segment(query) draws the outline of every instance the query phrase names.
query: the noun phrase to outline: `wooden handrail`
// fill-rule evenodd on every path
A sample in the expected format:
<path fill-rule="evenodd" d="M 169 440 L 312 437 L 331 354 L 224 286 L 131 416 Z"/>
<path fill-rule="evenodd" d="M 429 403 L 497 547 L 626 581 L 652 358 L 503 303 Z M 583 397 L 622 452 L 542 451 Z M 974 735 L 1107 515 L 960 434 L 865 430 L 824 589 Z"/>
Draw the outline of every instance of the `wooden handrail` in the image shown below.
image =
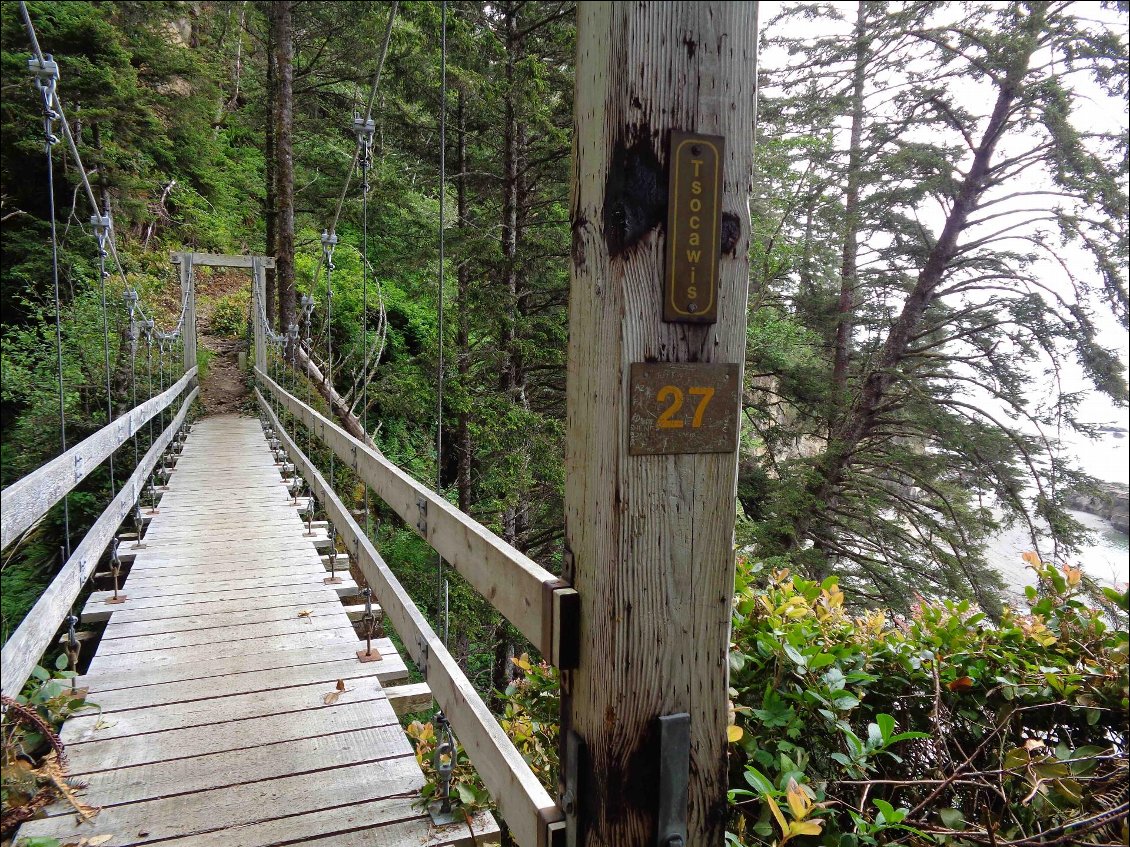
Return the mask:
<path fill-rule="evenodd" d="M 198 372 L 194 366 L 183 375 L 179 381 L 165 391 L 142 403 L 109 423 L 98 431 L 0 492 L 0 551 L 23 533 L 153 417 L 172 404 Z"/>
<path fill-rule="evenodd" d="M 194 387 L 172 421 L 155 441 L 116 496 L 87 533 L 59 572 L 0 651 L 0 674 L 3 694 L 17 696 L 34 667 L 51 643 L 65 616 L 96 567 L 112 537 L 141 494 L 144 484 L 185 417 L 199 390 Z"/>
<path fill-rule="evenodd" d="M 551 798 L 415 604 L 343 503 L 281 424 L 264 395 L 256 387 L 256 395 L 291 458 L 321 503 L 375 594 L 386 617 L 398 633 L 408 653 L 424 673 L 435 698 L 505 818 L 516 840 L 527 847 L 551 847 L 564 837 L 564 815 Z"/>
<path fill-rule="evenodd" d="M 575 647 L 580 603 L 574 589 L 389 461 L 278 385 L 258 367 L 257 376 L 286 409 L 360 476 L 397 514 L 450 563 L 556 667 L 567 668 L 576 667 Z"/>

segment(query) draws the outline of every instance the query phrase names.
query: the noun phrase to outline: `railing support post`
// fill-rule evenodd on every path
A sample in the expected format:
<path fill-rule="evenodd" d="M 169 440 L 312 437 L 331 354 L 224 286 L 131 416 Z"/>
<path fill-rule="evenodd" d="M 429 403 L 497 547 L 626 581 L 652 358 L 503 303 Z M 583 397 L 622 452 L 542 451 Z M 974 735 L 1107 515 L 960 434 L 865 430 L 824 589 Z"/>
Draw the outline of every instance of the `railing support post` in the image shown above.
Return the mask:
<path fill-rule="evenodd" d="M 724 2 L 578 3 L 567 402 L 566 562 L 562 576 L 580 593 L 579 667 L 562 675 L 562 773 L 575 775 L 562 791 L 570 845 L 722 845 L 726 820 L 727 662 L 733 580 L 738 431 L 745 341 L 756 64 L 756 4 Z"/>

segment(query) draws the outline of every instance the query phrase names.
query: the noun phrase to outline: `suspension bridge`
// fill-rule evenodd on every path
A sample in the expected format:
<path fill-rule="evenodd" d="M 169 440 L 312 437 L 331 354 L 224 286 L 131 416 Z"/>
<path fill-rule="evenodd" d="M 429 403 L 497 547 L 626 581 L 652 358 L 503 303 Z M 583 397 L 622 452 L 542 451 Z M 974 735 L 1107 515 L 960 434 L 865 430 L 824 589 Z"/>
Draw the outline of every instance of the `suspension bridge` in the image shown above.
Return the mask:
<path fill-rule="evenodd" d="M 458 845 L 496 842 L 500 823 L 488 812 L 453 814 L 446 797 L 457 737 L 511 836 L 522 847 L 655 843 L 665 847 L 719 842 L 724 825 L 727 666 L 740 375 L 746 295 L 747 181 L 751 166 L 754 53 L 716 34 L 755 32 L 754 13 L 738 4 L 587 4 L 579 14 L 577 161 L 570 344 L 565 546 L 559 576 L 534 561 L 388 460 L 369 439 L 367 420 L 344 427 L 283 386 L 287 373 L 317 371 L 310 329 L 313 299 L 303 300 L 302 321 L 276 333 L 266 316 L 266 275 L 274 257 L 177 252 L 182 310 L 171 330 L 160 330 L 121 269 L 111 213 L 95 199 L 58 92 L 59 66 L 42 51 L 21 2 L 33 55 L 27 65 L 41 98 L 49 181 L 54 147 L 64 139 L 89 200 L 102 286 L 107 424 L 76 444 L 68 444 L 56 240 L 52 227 L 61 454 L 3 490 L 0 548 L 9 549 L 61 502 L 67 539 L 60 570 L 1 650 L 5 721 L 20 720 L 19 695 L 46 655 L 60 644 L 90 705 L 65 722 L 57 745 L 70 782 L 33 807 L 17 833 L 93 845 Z M 561 768 L 551 796 L 376 548 L 366 526 L 370 492 L 435 550 L 561 673 Z M 658 244 L 623 253 L 640 234 L 603 232 L 596 223 L 611 208 L 610 227 L 653 211 L 653 200 L 611 195 L 625 140 L 607 134 L 636 120 L 625 112 L 642 97 L 668 127 L 699 127 L 713 136 L 671 132 L 690 156 L 712 155 L 714 183 L 689 185 L 694 211 L 709 203 L 724 255 L 703 265 L 710 301 L 701 315 L 694 286 L 665 303 Z M 245 269 L 251 276 L 252 382 L 258 417 L 198 417 L 196 267 Z M 113 405 L 105 283 L 107 259 L 123 281 L 129 306 L 130 409 Z M 109 469 L 111 503 L 72 549 L 68 494 L 104 464 Z M 419 800 L 426 779 L 398 716 L 438 706 L 434 801 Z M 370 109 L 353 123 L 364 210 L 373 131 Z M 355 512 L 336 491 L 335 468 L 346 467 L 365 485 L 365 510 Z M 335 226 L 322 237 L 326 322 L 329 326 Z M 331 336 L 327 334 L 322 380 L 333 391 Z M 442 337 L 443 226 L 441 202 L 439 295 Z M 680 91 L 659 91 L 659 78 L 686 80 Z M 686 32 L 687 49 L 667 44 L 672 31 Z M 132 446 L 132 471 L 119 473 Z M 329 455 L 325 471 L 311 457 Z"/>

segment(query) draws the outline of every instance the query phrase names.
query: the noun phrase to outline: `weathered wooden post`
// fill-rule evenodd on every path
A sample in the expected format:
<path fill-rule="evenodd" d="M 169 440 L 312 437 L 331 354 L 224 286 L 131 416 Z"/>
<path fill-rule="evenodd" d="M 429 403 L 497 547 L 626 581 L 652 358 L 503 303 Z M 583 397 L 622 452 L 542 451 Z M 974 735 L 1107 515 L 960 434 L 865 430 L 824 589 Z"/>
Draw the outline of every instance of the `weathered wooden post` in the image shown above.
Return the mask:
<path fill-rule="evenodd" d="M 184 323 L 182 329 L 182 345 L 184 370 L 189 370 L 197 364 L 197 340 L 193 261 L 193 252 L 181 252 L 174 261 L 179 261 L 179 269 L 182 292 L 182 300 L 184 304 Z"/>
<path fill-rule="evenodd" d="M 578 3 L 568 398 L 565 577 L 579 590 L 582 602 L 580 669 L 563 674 L 563 804 L 570 822 L 568 842 L 580 845 L 722 845 L 725 819 L 728 646 L 732 595 L 737 443 L 746 322 L 756 60 L 756 4 L 709 2 L 604 3 Z"/>
<path fill-rule="evenodd" d="M 253 279 L 252 306 L 252 319 L 254 354 L 254 367 L 266 373 L 266 338 L 263 320 L 266 315 L 266 264 L 262 257 L 252 257 L 252 275 Z"/>

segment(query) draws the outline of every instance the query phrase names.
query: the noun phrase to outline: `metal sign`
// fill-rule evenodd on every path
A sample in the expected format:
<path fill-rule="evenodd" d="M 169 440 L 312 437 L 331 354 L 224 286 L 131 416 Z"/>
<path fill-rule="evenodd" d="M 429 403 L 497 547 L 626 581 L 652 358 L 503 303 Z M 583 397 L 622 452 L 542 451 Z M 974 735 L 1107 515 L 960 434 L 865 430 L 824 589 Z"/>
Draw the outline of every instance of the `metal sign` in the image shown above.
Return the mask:
<path fill-rule="evenodd" d="M 668 322 L 713 323 L 717 321 L 717 304 L 724 140 L 722 137 L 696 134 L 673 130 L 670 139 L 666 266 L 665 270 L 663 319 Z"/>
<path fill-rule="evenodd" d="M 733 452 L 737 449 L 738 416 L 740 399 L 739 364 L 673 363 L 632 363 L 630 375 L 629 451 L 631 455 L 644 455 Z"/>

